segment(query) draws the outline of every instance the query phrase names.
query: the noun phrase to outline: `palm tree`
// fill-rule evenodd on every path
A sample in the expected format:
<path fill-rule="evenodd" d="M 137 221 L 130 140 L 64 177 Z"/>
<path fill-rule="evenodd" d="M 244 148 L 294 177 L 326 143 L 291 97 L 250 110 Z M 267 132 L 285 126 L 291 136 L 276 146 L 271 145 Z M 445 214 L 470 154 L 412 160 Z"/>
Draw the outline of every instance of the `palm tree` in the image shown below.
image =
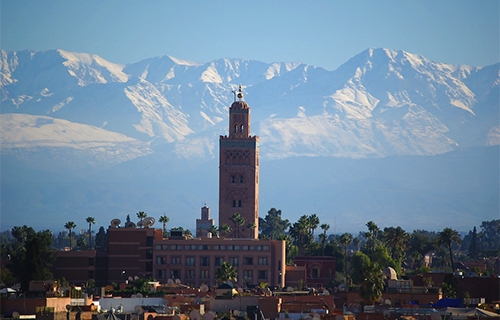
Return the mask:
<path fill-rule="evenodd" d="M 356 247 L 356 251 L 359 251 L 359 248 L 361 241 L 358 237 L 354 237 L 353 241 L 353 245 Z"/>
<path fill-rule="evenodd" d="M 385 230 L 384 237 L 384 241 L 386 245 L 392 247 L 391 253 L 393 259 L 400 260 L 403 252 L 406 250 L 406 244 L 409 240 L 409 236 L 399 225 L 396 229 L 392 227 Z"/>
<path fill-rule="evenodd" d="M 232 230 L 229 225 L 225 224 L 224 224 L 222 225 L 221 225 L 219 229 L 219 233 L 221 237 L 225 237 L 226 235 L 232 231 Z"/>
<path fill-rule="evenodd" d="M 192 233 L 189 229 L 185 229 L 183 233 L 184 235 L 187 239 L 192 238 Z"/>
<path fill-rule="evenodd" d="M 347 289 L 348 284 L 347 281 L 348 276 L 347 273 L 347 246 L 351 244 L 352 242 L 353 237 L 352 234 L 348 233 L 345 233 L 341 235 L 339 240 L 340 244 L 344 246 L 345 260 L 345 267 L 346 282 L 345 284 Z"/>
<path fill-rule="evenodd" d="M 230 263 L 224 262 L 223 262 L 220 267 L 216 270 L 216 280 L 221 283 L 226 282 L 230 280 L 236 280 L 237 278 L 237 272 L 234 266 L 233 267 Z"/>
<path fill-rule="evenodd" d="M 136 213 L 138 219 L 139 217 L 140 221 L 144 221 L 142 220 L 147 217 L 147 214 L 146 213 L 141 211 L 141 212 Z"/>
<path fill-rule="evenodd" d="M 89 237 L 90 249 L 92 249 L 92 242 L 91 225 L 94 224 L 95 224 L 95 219 L 92 217 L 88 217 L 87 216 L 86 221 L 89 225 Z"/>
<path fill-rule="evenodd" d="M 378 301 L 382 295 L 382 291 L 384 287 L 384 283 L 383 278 L 382 271 L 377 264 L 372 264 L 371 262 L 362 267 L 360 278 L 361 280 L 360 282 L 359 295 L 362 299 L 367 305 L 373 305 L 374 302 Z"/>
<path fill-rule="evenodd" d="M 166 216 L 165 212 L 164 215 L 159 217 L 159 222 L 163 223 L 163 237 L 165 237 L 166 233 L 166 225 L 170 220 L 170 218 Z"/>
<path fill-rule="evenodd" d="M 214 225 L 210 225 L 212 226 L 208 229 L 208 232 L 210 232 L 212 236 L 213 237 L 217 237 L 218 232 L 218 228 Z"/>
<path fill-rule="evenodd" d="M 291 226 L 289 230 L 290 235 L 294 238 L 296 243 L 297 243 L 299 255 L 303 255 L 304 247 L 304 239 L 306 235 L 306 234 L 310 229 L 309 230 L 308 217 L 304 215 L 300 217 L 298 221 Z"/>
<path fill-rule="evenodd" d="M 378 233 L 380 230 L 378 226 L 372 221 L 370 221 L 365 225 L 367 226 L 369 231 L 373 236 L 375 238 L 377 238 L 378 234 Z"/>
<path fill-rule="evenodd" d="M 323 234 L 320 234 L 320 238 L 322 245 L 322 256 L 324 256 L 324 251 L 326 239 L 327 239 L 326 232 L 329 230 L 330 226 L 329 224 L 323 223 L 325 224 L 321 224 L 320 227 L 323 231 Z"/>
<path fill-rule="evenodd" d="M 310 229 L 310 232 L 312 235 L 314 239 L 314 230 L 317 229 L 318 225 L 319 225 L 320 221 L 319 217 L 315 214 L 313 214 L 309 216 L 307 220 L 308 221 L 308 225 Z"/>
<path fill-rule="evenodd" d="M 452 242 L 459 244 L 463 243 L 459 234 L 456 230 L 450 228 L 446 228 L 442 230 L 444 231 L 439 232 L 438 235 L 437 240 L 439 245 L 443 245 L 447 247 L 449 251 L 451 263 L 452 270 L 454 270 L 454 263 L 452 251 Z"/>
<path fill-rule="evenodd" d="M 252 236 L 253 238 L 254 236 L 254 231 L 256 228 L 257 227 L 255 223 L 254 222 L 250 222 L 247 226 L 247 228 L 251 230 Z"/>
<path fill-rule="evenodd" d="M 239 238 L 239 230 L 240 226 L 241 226 L 245 223 L 245 219 L 238 213 L 233 213 L 232 217 L 230 217 L 230 220 L 235 224 L 235 228 L 237 228 L 237 238 Z"/>
<path fill-rule="evenodd" d="M 69 237 L 70 243 L 69 241 L 70 251 L 72 248 L 72 229 L 74 229 L 76 228 L 76 224 L 74 222 L 70 221 L 66 223 L 64 227 L 69 230 Z"/>

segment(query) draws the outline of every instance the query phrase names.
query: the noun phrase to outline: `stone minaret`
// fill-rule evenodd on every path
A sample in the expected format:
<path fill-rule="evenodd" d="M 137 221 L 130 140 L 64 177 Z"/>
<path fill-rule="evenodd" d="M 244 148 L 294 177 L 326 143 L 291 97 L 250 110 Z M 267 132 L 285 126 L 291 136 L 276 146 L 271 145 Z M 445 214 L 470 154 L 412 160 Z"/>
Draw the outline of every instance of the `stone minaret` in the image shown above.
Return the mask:
<path fill-rule="evenodd" d="M 247 103 L 242 100 L 241 84 L 237 95 L 239 100 L 234 102 L 229 109 L 229 136 L 220 136 L 219 194 L 219 227 L 224 224 L 228 224 L 232 228 L 232 232 L 226 235 L 226 237 L 237 238 L 258 238 L 258 232 L 259 177 L 259 140 L 258 136 L 250 136 L 250 109 Z M 239 213 L 245 220 L 244 224 L 239 227 L 239 233 L 237 225 L 230 219 L 234 213 Z M 249 223 L 254 223 L 256 227 L 255 229 L 248 228 Z"/>

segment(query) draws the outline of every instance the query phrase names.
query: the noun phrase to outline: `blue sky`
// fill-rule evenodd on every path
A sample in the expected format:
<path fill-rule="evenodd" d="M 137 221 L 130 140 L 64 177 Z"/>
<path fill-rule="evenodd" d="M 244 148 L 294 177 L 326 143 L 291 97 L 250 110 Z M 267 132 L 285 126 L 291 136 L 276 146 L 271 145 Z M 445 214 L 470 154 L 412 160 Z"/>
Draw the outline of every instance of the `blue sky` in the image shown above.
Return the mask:
<path fill-rule="evenodd" d="M 168 55 L 178 58 L 204 63 L 220 58 L 241 58 L 268 62 L 282 61 L 301 62 L 333 70 L 352 57 L 370 47 L 380 47 L 405 50 L 439 62 L 484 66 L 500 62 L 499 43 L 499 1 L 424 0 L 374 1 L 218 1 L 106 1 L 80 0 L 66 1 L 55 0 L 47 1 L 1 0 L 1 48 L 7 50 L 44 50 L 59 49 L 96 54 L 112 62 L 126 64 L 157 56 Z"/>

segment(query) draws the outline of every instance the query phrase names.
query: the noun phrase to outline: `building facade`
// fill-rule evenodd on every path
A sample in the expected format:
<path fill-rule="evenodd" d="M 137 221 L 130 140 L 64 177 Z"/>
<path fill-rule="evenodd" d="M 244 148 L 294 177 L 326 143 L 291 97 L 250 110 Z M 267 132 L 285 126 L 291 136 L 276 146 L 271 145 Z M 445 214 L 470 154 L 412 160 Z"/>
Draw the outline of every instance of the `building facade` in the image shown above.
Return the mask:
<path fill-rule="evenodd" d="M 239 101 L 234 101 L 229 110 L 229 136 L 220 136 L 219 194 L 219 227 L 226 223 L 233 229 L 227 236 L 233 238 L 245 238 L 256 239 L 258 235 L 259 175 L 259 136 L 250 136 L 250 109 L 247 103 L 241 100 L 242 96 L 241 85 L 238 94 Z M 239 227 L 230 219 L 234 213 L 239 213 L 246 221 Z M 253 222 L 254 228 L 247 227 Z"/>
<path fill-rule="evenodd" d="M 210 219 L 210 208 L 205 205 L 201 208 L 201 219 L 196 219 L 196 237 L 206 236 L 208 234 L 211 227 L 214 226 L 214 219 Z"/>

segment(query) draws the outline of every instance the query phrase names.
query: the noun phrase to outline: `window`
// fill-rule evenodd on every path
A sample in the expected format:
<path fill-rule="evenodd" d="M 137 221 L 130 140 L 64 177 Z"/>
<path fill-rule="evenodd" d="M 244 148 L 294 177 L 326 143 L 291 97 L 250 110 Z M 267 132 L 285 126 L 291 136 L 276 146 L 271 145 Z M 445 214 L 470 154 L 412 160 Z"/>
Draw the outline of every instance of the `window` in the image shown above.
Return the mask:
<path fill-rule="evenodd" d="M 169 278 L 173 279 L 177 279 L 180 278 L 180 270 L 171 270 L 171 277 Z"/>
<path fill-rule="evenodd" d="M 166 275 L 166 270 L 157 270 L 156 278 L 157 277 L 159 279 L 165 279 Z"/>
<path fill-rule="evenodd" d="M 234 250 L 234 246 L 232 245 L 228 245 L 227 248 L 228 251 L 233 251 Z"/>
<path fill-rule="evenodd" d="M 221 266 L 224 261 L 224 258 L 222 257 L 216 257 L 215 260 L 215 266 Z"/>
<path fill-rule="evenodd" d="M 262 250 L 265 251 L 269 251 L 270 250 L 270 246 L 266 245 L 264 246 L 262 246 Z"/>
<path fill-rule="evenodd" d="M 195 270 L 186 270 L 186 279 L 194 279 L 195 277 Z"/>
<path fill-rule="evenodd" d="M 96 259 L 92 258 L 89 258 L 89 266 L 94 266 L 95 261 L 94 260 Z"/>
<path fill-rule="evenodd" d="M 201 270 L 200 273 L 200 278 L 203 279 L 209 279 L 209 270 Z"/>
<path fill-rule="evenodd" d="M 231 206 L 236 207 L 236 200 L 233 200 L 233 205 Z"/>
<path fill-rule="evenodd" d="M 157 257 L 156 264 L 158 265 L 162 265 L 166 264 L 166 257 Z"/>
<path fill-rule="evenodd" d="M 249 250 L 249 246 L 245 245 L 243 245 L 242 248 L 243 251 L 248 251 Z"/>
<path fill-rule="evenodd" d="M 186 257 L 186 266 L 195 266 L 195 258 L 193 257 Z"/>
<path fill-rule="evenodd" d="M 229 263 L 234 266 L 236 266 L 234 267 L 238 266 L 238 258 L 236 257 L 230 257 L 229 259 Z"/>
<path fill-rule="evenodd" d="M 155 245 L 155 250 L 162 250 L 162 245 L 157 245 L 159 244 Z"/>
<path fill-rule="evenodd" d="M 256 250 L 258 251 L 262 251 L 262 246 L 258 245 L 257 247 L 256 245 Z"/>
<path fill-rule="evenodd" d="M 170 250 L 176 250 L 176 245 L 170 245 Z"/>
<path fill-rule="evenodd" d="M 268 265 L 267 258 L 263 257 L 259 257 L 261 258 L 258 258 L 258 265 Z"/>
<path fill-rule="evenodd" d="M 246 265 L 253 265 L 253 258 L 249 257 L 245 257 L 247 258 L 244 258 L 243 264 Z"/>
<path fill-rule="evenodd" d="M 177 245 L 176 248 L 178 250 L 183 250 L 183 246 L 181 245 Z"/>
<path fill-rule="evenodd" d="M 168 250 L 168 245 L 162 245 L 162 250 Z"/>
<path fill-rule="evenodd" d="M 313 267 L 311 271 L 311 274 L 312 278 L 318 278 L 319 276 L 319 269 L 317 267 Z"/>
<path fill-rule="evenodd" d="M 198 245 L 198 250 L 210 250 L 210 246 L 206 245 Z"/>
<path fill-rule="evenodd" d="M 185 245 L 184 248 L 184 250 L 191 250 L 191 246 L 189 245 Z"/>
<path fill-rule="evenodd" d="M 146 261 L 146 271 L 148 272 L 152 272 L 153 270 L 153 265 L 152 261 Z"/>
<path fill-rule="evenodd" d="M 181 263 L 181 258 L 179 257 L 171 257 L 171 264 L 174 265 L 180 265 Z"/>
<path fill-rule="evenodd" d="M 259 270 L 258 273 L 258 279 L 268 280 L 267 279 L 267 271 L 265 270 Z"/>
<path fill-rule="evenodd" d="M 234 127 L 234 133 L 237 133 L 238 131 L 238 127 L 236 124 Z"/>
<path fill-rule="evenodd" d="M 236 182 L 236 178 L 233 174 L 231 177 L 231 182 L 234 183 Z"/>
<path fill-rule="evenodd" d="M 244 127 L 242 124 L 240 127 L 240 133 L 243 133 L 244 131 Z"/>
<path fill-rule="evenodd" d="M 235 245 L 234 248 L 235 251 L 239 251 L 240 250 L 240 246 L 239 245 Z"/>
<path fill-rule="evenodd" d="M 251 245 L 250 247 L 249 245 L 249 250 L 252 251 L 256 250 L 255 249 L 255 246 Z"/>
<path fill-rule="evenodd" d="M 253 271 L 251 270 L 244 270 L 243 279 L 246 280 L 252 280 L 253 276 Z"/>
<path fill-rule="evenodd" d="M 153 259 L 153 249 L 147 249 L 146 252 L 146 259 Z"/>
<path fill-rule="evenodd" d="M 146 246 L 149 247 L 153 247 L 153 238 L 152 236 L 148 236 L 147 238 L 146 236 Z"/>
<path fill-rule="evenodd" d="M 240 200 L 238 200 L 238 207 L 242 207 L 242 201 Z"/>
<path fill-rule="evenodd" d="M 242 174 L 241 176 L 240 174 L 240 183 L 243 183 L 244 181 Z"/>
<path fill-rule="evenodd" d="M 88 277 L 89 279 L 93 279 L 94 277 L 94 271 L 93 270 L 89 270 L 88 273 Z"/>
<path fill-rule="evenodd" d="M 223 250 L 221 251 L 226 250 L 226 246 L 224 245 L 220 245 L 220 250 Z"/>
<path fill-rule="evenodd" d="M 210 258 L 208 257 L 201 257 L 200 260 L 200 265 L 203 266 L 210 266 Z"/>

